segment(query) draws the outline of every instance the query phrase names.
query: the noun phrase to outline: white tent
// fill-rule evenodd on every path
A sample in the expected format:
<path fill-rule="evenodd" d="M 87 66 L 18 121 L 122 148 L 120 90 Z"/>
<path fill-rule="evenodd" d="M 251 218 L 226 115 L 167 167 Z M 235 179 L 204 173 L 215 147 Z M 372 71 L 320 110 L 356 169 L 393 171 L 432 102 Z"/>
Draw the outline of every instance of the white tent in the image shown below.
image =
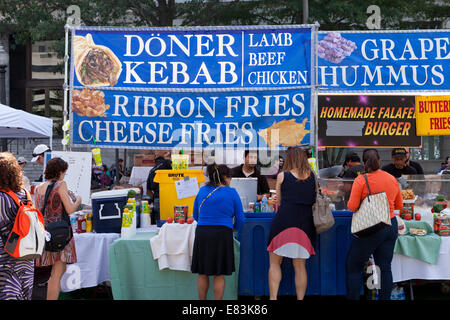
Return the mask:
<path fill-rule="evenodd" d="M 12 108 L 6 105 L 0 104 L 0 138 L 50 138 L 50 146 L 52 142 L 53 119 L 36 115 L 17 109 Z"/>

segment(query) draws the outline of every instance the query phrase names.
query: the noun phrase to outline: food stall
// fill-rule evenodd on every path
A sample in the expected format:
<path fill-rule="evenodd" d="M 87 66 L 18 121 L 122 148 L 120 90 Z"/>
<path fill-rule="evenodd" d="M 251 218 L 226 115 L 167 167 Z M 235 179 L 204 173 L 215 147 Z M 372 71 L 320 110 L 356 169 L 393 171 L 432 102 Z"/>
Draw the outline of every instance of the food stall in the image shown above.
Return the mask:
<path fill-rule="evenodd" d="M 421 147 L 421 138 L 415 134 L 414 101 L 410 91 L 432 89 L 430 84 L 405 83 L 402 72 L 392 78 L 392 67 L 410 68 L 406 59 L 388 59 L 391 65 L 378 66 L 377 48 L 371 48 L 372 58 L 360 53 L 365 42 L 375 46 L 391 37 L 392 43 L 408 41 L 407 51 L 413 50 L 409 41 L 422 36 L 420 31 L 367 33 L 361 32 L 317 32 L 318 25 L 280 26 L 165 28 L 133 28 L 69 27 L 72 43 L 70 82 L 66 87 L 71 92 L 71 144 L 77 147 L 91 146 L 94 140 L 98 147 L 165 150 L 223 148 L 266 150 L 296 146 L 333 147 Z M 177 298 L 194 299 L 195 278 L 185 270 L 159 270 L 151 244 L 167 229 L 177 230 L 182 237 L 183 253 L 189 252 L 189 239 L 196 224 L 164 223 L 171 218 L 181 221 L 192 214 L 192 202 L 203 178 L 203 172 L 196 172 L 191 168 L 176 168 L 158 173 L 162 196 L 159 228 L 139 233 L 139 200 L 127 194 L 126 204 L 108 219 L 117 219 L 113 232 L 121 235 L 109 247 L 109 259 L 114 299 L 172 299 Z M 350 227 L 352 212 L 347 210 L 345 196 L 352 182 L 318 175 L 324 194 L 331 198 L 335 224 L 332 229 L 318 236 L 316 255 L 307 261 L 309 280 L 307 295 L 345 295 L 345 257 L 351 242 Z M 245 205 L 247 219 L 234 244 L 239 273 L 226 280 L 229 297 L 268 295 L 268 257 L 266 242 L 276 207 L 270 198 L 266 203 Z M 444 176 L 438 181 L 425 179 L 418 181 L 407 177 L 400 181 L 406 194 L 414 193 L 414 201 L 404 210 L 411 210 L 411 216 L 420 213 L 424 222 L 429 220 L 428 208 L 440 192 L 448 200 L 448 184 Z M 285 258 L 280 295 L 295 295 L 292 264 Z M 97 65 L 89 63 L 93 58 L 109 68 L 100 73 Z M 389 91 L 409 90 L 408 95 L 385 94 Z M 444 236 L 446 222 L 441 222 L 439 232 Z M 368 67 L 380 72 L 367 77 Z M 145 180 L 134 175 L 133 180 L 142 185 Z M 400 53 L 398 45 L 389 56 Z M 439 64 L 441 59 L 424 61 Z M 159 291 L 155 288 L 167 286 L 171 288 Z M 349 80 L 350 69 L 354 71 L 353 79 Z M 382 83 L 382 78 L 389 78 L 389 83 Z M 94 212 L 100 216 L 101 206 Z M 110 211 L 118 210 L 114 203 Z M 191 290 L 176 290 L 185 286 Z M 100 201 L 108 201 L 109 194 Z"/>
<path fill-rule="evenodd" d="M 448 263 L 450 259 L 450 240 L 448 230 L 450 211 L 448 207 L 450 203 L 450 176 L 442 175 L 411 175 L 398 178 L 404 200 L 403 209 L 395 213 L 398 218 L 404 222 L 399 224 L 399 234 L 394 251 L 392 266 L 393 282 L 401 282 L 415 279 L 434 280 L 450 280 L 450 273 L 448 269 Z M 323 191 L 331 200 L 333 208 L 339 208 L 339 211 L 333 211 L 334 215 L 348 213 L 349 219 L 346 226 L 346 232 L 350 233 L 351 218 L 352 212 L 347 210 L 345 200 L 347 191 L 343 184 L 353 184 L 353 179 L 331 178 L 318 178 Z"/>

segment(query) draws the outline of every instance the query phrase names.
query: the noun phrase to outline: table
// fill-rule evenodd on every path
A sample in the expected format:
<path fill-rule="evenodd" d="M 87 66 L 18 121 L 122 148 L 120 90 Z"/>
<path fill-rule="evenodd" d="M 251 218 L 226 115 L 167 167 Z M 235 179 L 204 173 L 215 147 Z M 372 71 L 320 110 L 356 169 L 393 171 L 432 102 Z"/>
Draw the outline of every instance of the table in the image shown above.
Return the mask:
<path fill-rule="evenodd" d="M 77 262 L 73 264 L 67 264 L 66 271 L 61 280 L 61 291 L 68 292 L 84 288 L 94 287 L 104 282 L 110 281 L 109 252 L 110 245 L 116 240 L 120 238 L 120 233 L 74 233 L 75 246 L 77 255 Z M 158 228 L 154 225 L 147 228 L 138 228 L 136 232 L 155 232 Z"/>
<path fill-rule="evenodd" d="M 182 271 L 176 271 L 167 269 L 159 270 L 158 263 L 153 257 L 150 245 L 150 239 L 158 234 L 155 232 L 141 232 L 128 239 L 117 239 L 110 247 L 109 255 L 110 261 L 110 268 L 112 293 L 115 300 L 198 300 L 197 285 L 197 275 L 190 272 Z M 234 246 L 236 271 L 230 276 L 225 276 L 226 286 L 225 284 L 224 300 L 237 300 L 238 287 L 239 253 L 240 248 L 239 243 L 235 239 Z M 212 286 L 212 277 L 210 280 L 210 287 L 207 298 L 210 300 L 213 299 Z"/>
<path fill-rule="evenodd" d="M 109 263 L 109 258 L 108 251 L 110 246 L 115 240 L 120 238 L 120 234 L 116 233 L 83 233 L 79 234 L 75 233 L 74 237 L 77 256 L 77 262 L 73 264 L 68 264 L 65 273 L 61 279 L 61 291 L 68 292 L 83 288 L 95 287 L 101 283 L 110 280 Z"/>
<path fill-rule="evenodd" d="M 430 280 L 450 280 L 450 237 L 441 237 L 442 243 L 441 241 L 440 253 L 437 264 L 433 265 L 410 257 L 398 254 L 394 254 L 391 266 L 392 269 L 393 281 L 398 282 L 415 279 Z"/>

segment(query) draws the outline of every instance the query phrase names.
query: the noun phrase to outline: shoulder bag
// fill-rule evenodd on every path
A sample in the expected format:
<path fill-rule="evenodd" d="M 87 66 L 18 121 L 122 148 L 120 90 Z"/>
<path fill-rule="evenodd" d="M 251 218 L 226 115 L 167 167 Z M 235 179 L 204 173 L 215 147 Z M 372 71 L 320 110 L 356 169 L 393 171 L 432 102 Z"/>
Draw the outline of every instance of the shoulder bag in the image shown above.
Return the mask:
<path fill-rule="evenodd" d="M 368 190 L 368 195 L 362 202 L 358 210 L 353 215 L 351 225 L 351 233 L 359 238 L 367 237 L 386 227 L 391 225 L 390 210 L 386 193 L 384 192 L 372 194 L 368 182 L 367 175 L 363 175 L 365 179 Z"/>
<path fill-rule="evenodd" d="M 44 227 L 51 237 L 48 241 L 46 238 L 45 249 L 47 251 L 54 252 L 58 252 L 63 250 L 73 237 L 73 232 L 71 227 L 70 220 L 69 216 L 68 216 L 63 203 L 61 203 L 62 207 L 62 220 L 54 222 L 49 223 Z M 51 181 L 48 186 L 46 191 L 42 213 L 45 217 L 45 211 L 50 193 L 55 185 L 55 181 Z"/>
<path fill-rule="evenodd" d="M 318 179 L 314 173 L 313 174 L 315 178 L 316 188 L 316 201 L 313 205 L 312 210 L 313 208 L 313 219 L 317 235 L 318 234 L 322 233 L 328 230 L 333 226 L 335 222 L 334 217 L 331 211 L 330 206 L 331 200 L 330 202 L 329 198 L 322 194 L 321 190 L 318 183 Z"/>

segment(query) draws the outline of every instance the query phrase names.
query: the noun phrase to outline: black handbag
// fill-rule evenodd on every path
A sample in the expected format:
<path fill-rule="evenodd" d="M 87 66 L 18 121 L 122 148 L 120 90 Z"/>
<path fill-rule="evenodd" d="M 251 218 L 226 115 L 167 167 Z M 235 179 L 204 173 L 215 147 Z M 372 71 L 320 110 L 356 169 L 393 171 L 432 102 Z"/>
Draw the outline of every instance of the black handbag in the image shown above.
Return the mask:
<path fill-rule="evenodd" d="M 69 243 L 73 236 L 72 227 L 71 229 L 70 219 L 65 209 L 64 204 L 60 204 L 62 205 L 62 220 L 54 222 L 48 223 L 45 227 L 46 231 L 50 234 L 50 240 L 46 239 L 45 248 L 46 251 L 54 252 L 58 252 L 63 250 L 68 243 Z M 48 186 L 46 192 L 44 202 L 44 206 L 42 212 L 45 217 L 45 211 L 47 204 L 48 198 L 54 186 L 56 181 L 51 181 Z"/>

